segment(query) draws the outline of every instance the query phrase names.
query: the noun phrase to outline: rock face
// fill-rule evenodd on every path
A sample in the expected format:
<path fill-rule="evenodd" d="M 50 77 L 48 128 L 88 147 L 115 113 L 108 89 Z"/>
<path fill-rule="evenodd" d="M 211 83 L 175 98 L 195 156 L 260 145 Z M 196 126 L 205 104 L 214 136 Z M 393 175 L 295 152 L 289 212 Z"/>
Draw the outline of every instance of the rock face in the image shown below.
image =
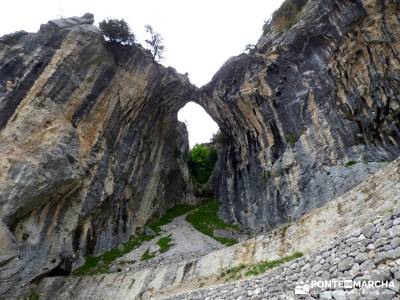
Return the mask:
<path fill-rule="evenodd" d="M 200 103 L 218 123 L 224 135 L 217 176 L 217 197 L 223 205 L 221 213 L 226 220 L 246 225 L 251 228 L 260 230 L 295 219 L 310 210 L 341 194 L 364 179 L 379 168 L 379 163 L 350 165 L 354 162 L 376 162 L 389 161 L 399 155 L 400 133 L 400 54 L 399 2 L 386 0 L 380 1 L 342 1 L 330 0 L 324 1 L 310 0 L 297 15 L 298 22 L 288 29 L 278 29 L 273 20 L 257 43 L 255 52 L 250 55 L 244 54 L 232 58 L 219 70 L 210 83 L 201 89 Z"/>
<path fill-rule="evenodd" d="M 216 195 L 222 205 L 221 215 L 227 220 L 253 230 L 264 230 L 294 219 L 342 194 L 400 154 L 400 33 L 399 4 L 397 0 L 309 0 L 296 17 L 297 23 L 284 29 L 273 22 L 267 26 L 254 52 L 233 57 L 218 71 L 209 84 L 199 89 L 190 84 L 187 78 L 154 62 L 150 54 L 140 46 L 107 45 L 93 22 L 93 15 L 51 21 L 41 27 L 38 33 L 18 32 L 0 37 L 0 297 L 11 295 L 22 285 L 45 276 L 66 275 L 83 261 L 83 256 L 99 254 L 117 245 L 142 228 L 148 220 L 178 203 L 194 201 L 193 190 L 185 161 L 188 146 L 186 129 L 177 119 L 177 112 L 187 101 L 197 101 L 218 122 L 223 134 L 218 164 L 214 178 Z"/>
<path fill-rule="evenodd" d="M 125 241 L 150 219 L 178 203 L 194 201 L 184 156 L 188 149 L 186 126 L 177 122 L 177 113 L 196 89 L 186 78 L 171 68 L 162 67 L 153 61 L 150 54 L 139 46 L 132 47 L 107 45 L 93 22 L 93 15 L 88 14 L 82 17 L 51 21 L 34 34 L 20 32 L 2 37 L 0 41 L 0 208 L 0 256 L 2 268 L 0 275 L 0 296 L 39 276 L 68 274 L 72 267 L 82 262 L 82 256 L 100 253 Z"/>

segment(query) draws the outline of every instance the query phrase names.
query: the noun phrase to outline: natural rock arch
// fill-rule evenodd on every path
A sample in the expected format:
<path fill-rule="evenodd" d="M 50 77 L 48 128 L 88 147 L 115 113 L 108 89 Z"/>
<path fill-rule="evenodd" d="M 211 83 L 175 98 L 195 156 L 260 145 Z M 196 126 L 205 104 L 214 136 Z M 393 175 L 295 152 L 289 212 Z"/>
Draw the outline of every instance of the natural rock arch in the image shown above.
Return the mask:
<path fill-rule="evenodd" d="M 261 37 L 253 54 L 243 54 L 228 61 L 206 86 L 199 89 L 190 84 L 186 77 L 155 63 L 150 54 L 140 47 L 111 46 L 106 44 L 93 24 L 93 16 L 52 21 L 42 27 L 36 35 L 20 32 L 0 38 L 0 83 L 0 165 L 2 172 L 0 179 L 0 236 L 8 271 L 1 274 L 0 296 L 59 267 L 66 269 L 69 263 L 79 264 L 85 255 L 99 253 L 125 240 L 148 220 L 176 203 L 194 201 L 182 154 L 187 150 L 186 132 L 176 119 L 177 112 L 188 100 L 201 104 L 218 124 L 224 136 L 216 176 L 216 195 L 222 204 L 221 215 L 227 220 L 255 230 L 265 229 L 294 219 L 340 194 L 380 167 L 380 161 L 391 160 L 398 155 L 400 142 L 398 114 L 399 96 L 399 57 L 393 35 L 399 36 L 398 18 L 376 4 L 348 0 L 342 3 L 332 1 L 310 1 L 304 9 L 303 20 L 285 32 L 266 31 Z M 349 74 L 354 77 L 354 70 L 358 70 L 358 77 L 369 84 L 361 89 L 356 80 L 348 80 Z M 374 32 L 385 43 L 375 43 L 367 32 Z M 352 161 L 367 162 L 353 165 Z"/>

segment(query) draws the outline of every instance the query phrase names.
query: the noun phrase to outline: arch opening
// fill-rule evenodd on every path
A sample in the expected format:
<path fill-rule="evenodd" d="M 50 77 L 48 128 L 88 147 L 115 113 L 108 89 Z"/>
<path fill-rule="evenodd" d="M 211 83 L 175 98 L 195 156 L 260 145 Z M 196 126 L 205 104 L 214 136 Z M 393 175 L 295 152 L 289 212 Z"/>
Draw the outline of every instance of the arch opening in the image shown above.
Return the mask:
<path fill-rule="evenodd" d="M 215 143 L 219 130 L 219 126 L 198 103 L 190 102 L 178 111 L 178 119 L 186 124 L 190 148 L 186 159 L 191 177 L 196 186 L 199 187 L 206 185 L 212 174 L 218 158 L 218 153 L 217 144 Z"/>
<path fill-rule="evenodd" d="M 197 144 L 201 144 L 208 143 L 212 140 L 213 136 L 217 134 L 219 130 L 219 126 L 217 124 L 204 109 L 199 104 L 192 102 L 188 102 L 185 106 L 180 109 L 178 113 L 178 120 L 185 123 L 188 131 L 189 139 L 189 144 L 191 149 Z"/>

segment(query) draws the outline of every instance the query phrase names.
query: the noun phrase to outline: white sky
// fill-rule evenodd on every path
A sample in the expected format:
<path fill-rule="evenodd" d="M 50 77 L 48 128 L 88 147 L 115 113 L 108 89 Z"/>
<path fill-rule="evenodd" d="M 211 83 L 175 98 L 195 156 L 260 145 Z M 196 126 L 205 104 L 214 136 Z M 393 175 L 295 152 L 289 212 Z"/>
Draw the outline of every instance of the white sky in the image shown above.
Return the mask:
<path fill-rule="evenodd" d="M 136 36 L 138 41 L 143 43 L 145 36 L 143 28 L 145 24 L 151 24 L 155 30 L 163 36 L 166 49 L 163 65 L 172 66 L 182 73 L 188 72 L 191 82 L 200 86 L 210 81 L 212 77 L 219 68 L 229 57 L 243 52 L 245 45 L 249 43 L 256 43 L 261 34 L 262 25 L 280 5 L 284 0 L 166 0 L 139 1 L 135 0 L 34 0 L 12 0 L 2 3 L 0 13 L 0 36 L 18 30 L 36 32 L 41 24 L 53 19 L 60 17 L 80 16 L 87 12 L 94 13 L 96 23 L 108 17 L 113 18 L 124 18 L 129 24 Z M 196 143 L 207 142 L 217 127 L 202 109 L 193 104 L 185 106 L 184 113 L 179 114 L 180 120 L 186 120 L 189 125 L 190 143 L 192 147 Z"/>

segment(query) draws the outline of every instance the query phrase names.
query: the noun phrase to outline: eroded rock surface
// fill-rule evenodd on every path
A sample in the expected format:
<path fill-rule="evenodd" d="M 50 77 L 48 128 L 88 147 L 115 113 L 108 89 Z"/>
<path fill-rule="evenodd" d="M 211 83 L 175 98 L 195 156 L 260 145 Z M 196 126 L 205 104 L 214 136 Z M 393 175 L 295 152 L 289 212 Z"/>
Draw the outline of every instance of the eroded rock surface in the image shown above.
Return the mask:
<path fill-rule="evenodd" d="M 188 100 L 195 89 L 186 78 L 171 68 L 165 68 L 154 62 L 149 53 L 139 46 L 133 47 L 107 44 L 93 23 L 93 15 L 88 14 L 82 17 L 58 20 L 42 25 L 38 34 L 20 32 L 2 37 L 0 43 L 0 218 L 4 223 L 0 223 L 1 255 L 6 252 L 13 255 L 1 266 L 0 281 L 0 298 L 15 288 L 40 276 L 68 274 L 73 267 L 82 262 L 83 256 L 96 254 L 116 246 L 140 229 L 149 219 L 160 214 L 177 203 L 193 201 L 191 186 L 184 156 L 188 149 L 186 126 L 177 122 L 177 112 Z"/>
<path fill-rule="evenodd" d="M 126 240 L 150 219 L 178 203 L 195 201 L 185 160 L 188 149 L 186 128 L 177 121 L 177 112 L 188 101 L 197 101 L 217 121 L 223 133 L 218 164 L 213 179 L 216 195 L 222 205 L 221 215 L 230 222 L 238 223 L 252 231 L 265 230 L 298 218 L 305 213 L 346 192 L 400 154 L 400 56 L 399 4 L 397 0 L 309 0 L 291 28 L 283 30 L 268 26 L 259 41 L 255 52 L 231 58 L 216 74 L 209 84 L 199 89 L 190 84 L 187 78 L 154 62 L 150 54 L 142 48 L 107 44 L 93 23 L 93 15 L 51 21 L 41 27 L 38 33 L 17 32 L 0 38 L 0 297 L 14 295 L 19 287 L 44 276 L 65 275 L 82 263 L 84 256 L 100 254 Z"/>
<path fill-rule="evenodd" d="M 358 164 L 350 166 L 353 162 L 375 162 L 390 161 L 399 155 L 400 133 L 399 105 L 400 101 L 400 29 L 398 1 L 364 1 L 309 0 L 299 14 L 297 23 L 289 29 L 279 30 L 272 25 L 268 26 L 257 44 L 255 53 L 233 57 L 218 71 L 210 83 L 202 88 L 201 103 L 218 123 L 224 135 L 216 182 L 217 197 L 223 205 L 222 214 L 227 221 L 240 223 L 255 230 L 269 229 L 279 223 L 290 221 L 340 195 L 380 168 L 378 163 Z"/>

